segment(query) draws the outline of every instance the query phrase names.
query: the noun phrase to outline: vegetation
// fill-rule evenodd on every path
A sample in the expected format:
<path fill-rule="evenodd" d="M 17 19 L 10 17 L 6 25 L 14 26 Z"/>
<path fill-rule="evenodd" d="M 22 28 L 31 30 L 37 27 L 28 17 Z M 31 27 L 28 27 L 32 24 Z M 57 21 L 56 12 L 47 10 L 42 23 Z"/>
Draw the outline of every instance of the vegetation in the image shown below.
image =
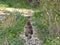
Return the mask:
<path fill-rule="evenodd" d="M 26 22 L 26 18 L 22 16 L 21 15 L 19 12 L 14 12 L 16 13 L 12 13 L 4 18 L 2 21 L 1 27 L 2 27 L 0 30 L 0 45 L 9 45 L 7 44 L 12 45 L 23 45 L 24 44 L 24 40 L 19 36 L 20 34 L 23 30 L 23 28 Z M 14 14 L 15 14 L 15 15 L 14 16 Z"/>
<path fill-rule="evenodd" d="M 38 1 L 34 0 L 0 0 L 0 8 L 2 9 L 3 6 L 3 9 L 7 7 L 21 8 L 32 9 L 30 8 L 39 10 L 39 12 L 36 12 L 33 14 L 32 21 L 35 22 L 34 25 L 37 30 L 38 35 L 39 39 L 43 41 L 45 45 L 60 45 L 59 41 L 60 43 L 60 0 L 38 0 L 40 1 L 36 0 Z M 23 45 L 24 41 L 23 39 L 19 37 L 19 35 L 23 30 L 24 25 L 26 22 L 26 18 L 20 15 L 22 14 L 18 12 L 13 12 L 15 13 L 11 13 L 8 17 L 7 15 L 6 18 L 5 18 L 1 21 L 0 22 L 0 45 L 5 45 L 3 44 L 8 45 L 8 44 L 11 45 Z"/>
<path fill-rule="evenodd" d="M 36 12 L 33 17 L 35 18 L 33 19 L 35 23 L 34 25 L 36 26 L 38 34 L 40 39 L 44 41 L 43 42 L 47 45 L 60 45 L 59 41 L 60 43 L 60 20 L 59 22 L 60 18 L 59 8 L 57 7 L 60 7 L 60 6 L 58 6 L 59 4 L 60 1 L 58 0 L 47 0 L 45 1 L 41 0 L 39 9 L 40 11 L 41 12 Z M 58 42 L 58 43 L 57 44 L 57 42 Z"/>
<path fill-rule="evenodd" d="M 5 7 L 9 7 L 20 8 L 28 8 L 29 10 L 30 6 L 26 5 L 24 1 L 25 0 L 1 0 L 0 2 L 0 6 Z M 23 6 L 22 7 L 22 5 L 23 5 Z"/>
<path fill-rule="evenodd" d="M 38 5 L 39 2 L 35 0 L 36 1 L 30 0 L 0 0 L 0 7 L 1 5 L 0 9 L 2 7 L 10 7 L 17 8 L 21 8 L 32 9 L 37 8 L 39 4 Z M 22 7 L 22 5 L 23 5 L 23 6 Z"/>

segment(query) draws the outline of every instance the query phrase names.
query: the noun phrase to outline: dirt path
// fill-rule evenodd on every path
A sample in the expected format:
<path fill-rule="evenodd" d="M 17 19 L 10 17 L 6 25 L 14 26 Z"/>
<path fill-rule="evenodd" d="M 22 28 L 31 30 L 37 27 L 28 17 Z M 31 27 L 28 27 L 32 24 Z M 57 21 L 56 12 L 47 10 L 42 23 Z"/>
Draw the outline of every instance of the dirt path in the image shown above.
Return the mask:
<path fill-rule="evenodd" d="M 29 9 L 23 9 L 11 8 L 7 8 L 3 10 L 0 10 L 0 19 L 1 21 L 4 17 L 5 16 L 10 14 L 11 13 L 19 12 L 23 15 L 26 16 L 30 15 L 31 17 L 34 12 L 33 10 Z"/>

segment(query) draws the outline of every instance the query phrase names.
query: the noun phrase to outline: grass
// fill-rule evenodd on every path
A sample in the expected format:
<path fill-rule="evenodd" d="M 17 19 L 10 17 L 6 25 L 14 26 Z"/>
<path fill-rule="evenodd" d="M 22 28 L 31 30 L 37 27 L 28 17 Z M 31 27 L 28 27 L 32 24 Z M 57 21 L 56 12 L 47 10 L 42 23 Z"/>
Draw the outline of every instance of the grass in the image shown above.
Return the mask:
<path fill-rule="evenodd" d="M 33 21 L 35 22 L 34 25 L 36 29 L 37 27 L 37 31 L 39 39 L 42 40 L 45 45 L 60 45 L 59 41 L 60 43 L 60 36 L 55 34 L 56 32 L 54 34 L 55 29 L 53 32 L 53 28 L 51 33 L 51 28 L 49 31 L 49 23 L 46 21 L 50 21 L 46 19 L 49 18 L 41 12 L 36 12 L 35 14 L 34 12 L 33 18 L 34 16 Z M 59 16 L 60 15 L 57 16 L 58 20 L 60 19 Z M 59 24 L 59 21 L 58 22 Z"/>
<path fill-rule="evenodd" d="M 27 4 L 25 0 L 0 0 L 0 10 L 3 10 L 7 8 L 20 8 L 29 9 L 36 10 L 37 8 L 37 6 L 32 6 L 35 4 L 29 5 Z"/>
<path fill-rule="evenodd" d="M 0 2 L 0 10 L 3 10 L 8 7 L 8 5 L 2 2 Z"/>
<path fill-rule="evenodd" d="M 30 6 L 25 3 L 24 0 L 6 0 L 5 2 L 4 0 L 0 0 L 0 9 L 3 9 L 7 7 L 12 7 L 12 8 L 25 8 L 25 9 L 32 9 L 33 7 Z M 3 7 L 3 8 L 2 8 Z"/>
<path fill-rule="evenodd" d="M 18 35 L 22 34 L 20 33 L 23 32 L 23 29 L 26 22 L 26 18 L 23 16 L 21 16 L 21 13 L 17 12 L 13 12 L 15 13 L 10 13 L 10 15 L 5 17 L 2 21 L 4 23 L 0 23 L 1 24 L 3 25 L 1 25 L 2 27 L 0 30 L 0 45 L 4 44 L 4 41 L 6 45 L 7 45 L 7 43 L 10 45 L 23 45 L 25 41 L 26 40 L 24 40 Z"/>
<path fill-rule="evenodd" d="M 57 37 L 57 38 L 50 40 L 46 40 L 45 45 L 60 45 L 60 37 Z"/>

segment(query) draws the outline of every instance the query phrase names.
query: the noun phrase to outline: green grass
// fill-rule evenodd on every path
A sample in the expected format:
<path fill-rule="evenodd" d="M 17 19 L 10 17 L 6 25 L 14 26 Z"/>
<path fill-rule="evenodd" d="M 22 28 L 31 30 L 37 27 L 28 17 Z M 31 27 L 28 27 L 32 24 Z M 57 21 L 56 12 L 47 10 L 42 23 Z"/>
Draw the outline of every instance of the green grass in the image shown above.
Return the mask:
<path fill-rule="evenodd" d="M 38 9 L 38 6 L 35 6 L 35 2 L 33 5 L 33 2 L 30 6 L 25 0 L 0 0 L 0 10 L 3 10 L 8 7 L 11 8 L 22 8 L 27 9 L 31 9 L 35 10 Z"/>
<path fill-rule="evenodd" d="M 3 10 L 8 7 L 8 4 L 4 3 L 5 2 L 0 1 L 0 10 Z"/>
<path fill-rule="evenodd" d="M 25 41 L 26 40 L 24 40 L 18 35 L 22 34 L 20 33 L 23 32 L 24 26 L 26 22 L 26 18 L 23 16 L 21 16 L 21 13 L 17 12 L 13 13 L 9 13 L 11 14 L 9 16 L 5 16 L 7 17 L 1 21 L 3 21 L 3 23 L 0 23 L 1 24 L 3 25 L 1 25 L 2 27 L 0 30 L 0 45 L 4 44 L 4 42 L 9 44 L 10 45 L 23 45 Z M 14 16 L 14 14 L 15 14 L 15 15 Z M 6 45 L 7 45 L 7 44 L 6 43 Z"/>
<path fill-rule="evenodd" d="M 60 37 L 57 37 L 57 38 L 50 40 L 46 40 L 45 45 L 60 45 Z"/>
<path fill-rule="evenodd" d="M 0 0 L 0 7 L 7 7 L 18 8 L 23 8 L 28 9 L 32 9 L 34 7 L 27 5 L 24 1 L 26 0 Z"/>
<path fill-rule="evenodd" d="M 52 25 L 52 23 L 49 25 L 49 21 L 47 15 L 43 14 L 43 12 L 36 12 L 36 13 L 35 12 L 33 16 L 34 18 L 32 18 L 35 23 L 34 23 L 34 25 L 37 30 L 38 36 L 40 40 L 42 40 L 45 45 L 60 45 L 60 36 L 58 34 L 56 34 L 56 32 L 54 32 L 55 30 L 53 28 L 49 29 L 49 26 Z M 58 24 L 60 24 L 60 20 L 59 20 L 60 19 L 59 17 L 60 17 L 59 15 L 55 15 L 56 21 L 58 22 Z M 58 28 L 57 31 L 58 31 Z M 51 22 L 52 22 L 52 21 Z M 54 22 L 55 23 L 55 22 Z M 59 32 L 58 33 L 59 33 Z"/>

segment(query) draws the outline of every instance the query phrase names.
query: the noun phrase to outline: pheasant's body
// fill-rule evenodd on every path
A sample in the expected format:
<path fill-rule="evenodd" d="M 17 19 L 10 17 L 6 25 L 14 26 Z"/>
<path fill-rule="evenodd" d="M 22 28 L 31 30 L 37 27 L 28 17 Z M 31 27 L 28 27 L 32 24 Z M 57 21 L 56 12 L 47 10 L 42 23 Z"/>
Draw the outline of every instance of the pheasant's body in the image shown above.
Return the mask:
<path fill-rule="evenodd" d="M 24 28 L 25 36 L 30 39 L 31 38 L 33 33 L 32 26 L 30 22 L 31 21 L 28 21 L 25 26 Z"/>

